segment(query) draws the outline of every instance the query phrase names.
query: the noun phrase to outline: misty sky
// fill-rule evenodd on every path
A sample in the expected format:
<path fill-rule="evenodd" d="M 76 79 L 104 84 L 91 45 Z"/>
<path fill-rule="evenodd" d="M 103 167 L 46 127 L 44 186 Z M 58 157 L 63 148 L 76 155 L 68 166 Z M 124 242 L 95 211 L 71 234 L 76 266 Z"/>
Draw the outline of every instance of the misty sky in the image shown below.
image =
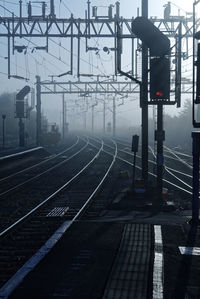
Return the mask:
<path fill-rule="evenodd" d="M 33 41 L 29 37 L 25 40 L 15 40 L 17 42 L 28 46 L 27 54 L 17 54 L 11 57 L 11 74 L 18 75 L 31 79 L 27 82 L 14 79 L 8 80 L 6 76 L 7 72 L 7 62 L 5 58 L 7 55 L 7 42 L 5 38 L 1 38 L 0 41 L 1 48 L 0 61 L 1 66 L 0 71 L 1 88 L 0 92 L 15 92 L 27 84 L 34 87 L 35 75 L 41 75 L 42 80 L 47 80 L 49 75 L 55 75 L 69 70 L 69 61 L 70 57 L 68 52 L 59 48 L 58 43 L 69 50 L 69 42 L 59 39 L 55 39 L 56 45 L 52 42 L 49 43 L 49 51 L 53 56 L 41 51 L 38 53 L 33 52 Z M 90 53 L 86 55 L 84 52 L 84 44 L 82 44 L 81 53 L 83 60 L 89 61 L 89 64 L 81 61 L 81 72 L 89 73 L 93 72 L 98 73 L 98 71 L 107 75 L 114 74 L 113 54 L 108 55 L 101 50 L 105 46 L 111 46 L 111 41 L 99 40 L 91 41 L 91 46 L 97 45 L 100 50 L 100 54 Z M 130 126 L 140 121 L 140 111 L 137 96 L 133 96 L 123 101 L 119 99 L 117 103 L 117 111 L 119 120 L 126 122 L 129 118 Z M 56 17 L 69 17 L 72 12 L 76 18 L 84 18 L 85 14 L 86 4 L 86 0 L 55 0 Z M 61 100 L 61 96 L 55 99 L 55 96 L 44 97 L 42 104 L 44 113 L 53 120 L 60 122 Z M 141 1 L 135 0 L 120 0 L 120 15 L 126 18 L 137 17 L 137 8 L 141 9 Z M 171 15 L 181 15 L 186 16 L 186 13 L 192 11 L 192 5 L 193 1 L 186 1 L 176 0 L 171 3 Z M 19 15 L 18 1 L 14 0 L 0 0 L 0 16 L 8 16 L 12 15 L 7 10 L 16 14 L 14 15 Z M 163 18 L 163 6 L 168 2 L 163 0 L 151 0 L 149 3 L 149 17 L 151 16 L 159 18 Z M 102 12 L 106 11 L 104 6 L 114 5 L 116 1 L 110 0 L 91 0 L 91 6 L 101 6 L 97 9 Z M 129 54 L 125 52 L 125 57 L 123 61 L 123 66 L 128 68 L 130 64 L 129 58 Z M 41 11 L 40 4 L 34 4 L 33 10 L 36 14 Z M 29 1 L 23 1 L 23 15 L 26 16 L 26 3 Z M 102 106 L 100 103 L 96 109 L 99 115 L 101 114 Z M 76 80 L 75 76 L 73 77 L 67 76 L 64 80 Z M 44 41 L 41 39 L 36 41 L 40 45 L 45 45 Z M 192 66 L 188 66 L 187 71 L 190 77 Z M 107 111 L 108 120 L 112 119 L 111 112 Z M 66 98 L 70 98 L 69 94 Z M 129 48 L 128 45 L 124 48 Z"/>

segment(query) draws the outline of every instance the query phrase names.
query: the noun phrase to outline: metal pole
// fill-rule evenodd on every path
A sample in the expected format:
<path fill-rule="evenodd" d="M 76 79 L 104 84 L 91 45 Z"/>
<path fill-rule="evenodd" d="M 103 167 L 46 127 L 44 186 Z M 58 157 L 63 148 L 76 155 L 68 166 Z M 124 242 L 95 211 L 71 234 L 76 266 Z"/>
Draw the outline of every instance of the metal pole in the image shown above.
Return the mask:
<path fill-rule="evenodd" d="M 92 3 L 88 0 L 87 2 L 88 8 L 88 35 L 90 36 L 90 3 Z M 89 38 L 90 38 L 91 37 L 89 37 Z"/>
<path fill-rule="evenodd" d="M 5 121 L 6 115 L 4 114 L 2 115 L 3 125 L 3 138 L 2 147 L 4 150 L 5 146 Z"/>
<path fill-rule="evenodd" d="M 68 102 L 64 101 L 64 108 L 65 116 L 64 114 L 65 118 L 65 133 L 68 134 L 69 127 L 68 129 L 68 127 L 69 125 L 67 121 L 67 103 Z"/>
<path fill-rule="evenodd" d="M 162 103 L 158 103 L 157 118 L 157 134 L 156 138 L 157 142 L 157 193 L 157 198 L 156 198 L 154 203 L 156 207 L 160 207 L 162 204 L 162 199 L 163 179 L 163 166 L 164 162 L 163 151 L 163 142 L 164 138 L 163 124 L 163 107 Z"/>
<path fill-rule="evenodd" d="M 19 8 L 20 22 L 20 38 L 22 35 L 22 21 L 21 23 L 22 17 L 22 0 L 20 0 L 19 3 Z"/>
<path fill-rule="evenodd" d="M 4 122 L 5 120 L 3 118 L 3 142 L 2 147 L 4 150 L 5 146 L 5 133 Z"/>
<path fill-rule="evenodd" d="M 51 17 L 55 17 L 54 4 L 54 0 L 50 0 L 50 15 Z"/>
<path fill-rule="evenodd" d="M 200 132 L 194 131 L 196 132 L 192 132 L 193 146 L 192 144 L 193 158 L 193 180 L 192 187 L 193 185 L 192 204 L 192 218 L 191 222 L 195 224 L 195 223 L 199 223 L 199 166 L 200 148 Z"/>
<path fill-rule="evenodd" d="M 41 140 L 41 91 L 40 76 L 36 76 L 36 145 L 40 145 Z"/>
<path fill-rule="evenodd" d="M 115 98 L 113 98 L 113 137 L 117 136 L 116 135 L 116 109 Z"/>
<path fill-rule="evenodd" d="M 195 38 L 193 38 L 193 81 L 192 85 L 193 89 L 192 102 L 192 117 L 193 127 L 195 124 Z M 195 16 L 195 3 L 193 3 L 193 37 L 195 34 L 195 21 L 196 23 Z"/>
<path fill-rule="evenodd" d="M 80 37 L 78 37 L 78 46 L 77 44 L 78 49 L 77 47 L 78 54 L 77 57 L 78 55 L 77 60 L 77 77 L 80 78 Z"/>
<path fill-rule="evenodd" d="M 86 113 L 88 112 L 84 111 L 84 130 L 86 131 L 87 126 L 86 117 Z"/>
<path fill-rule="evenodd" d="M 134 42 L 134 38 L 132 38 L 132 56 L 131 61 L 132 65 L 131 70 L 131 74 L 134 75 L 134 55 L 135 51 Z"/>
<path fill-rule="evenodd" d="M 92 133 L 94 133 L 94 104 L 92 107 Z"/>
<path fill-rule="evenodd" d="M 142 80 L 141 91 L 142 97 L 141 95 L 142 105 L 142 178 L 144 181 L 145 186 L 147 186 L 148 182 L 148 49 L 144 43 L 142 43 Z M 142 16 L 148 18 L 148 0 L 142 0 Z"/>
<path fill-rule="evenodd" d="M 135 185 L 135 172 L 136 158 L 136 152 L 134 152 L 133 161 L 133 179 L 132 183 L 133 189 L 134 191 Z"/>
<path fill-rule="evenodd" d="M 74 41 L 73 36 L 73 21 L 71 24 L 71 37 L 72 35 L 71 40 L 71 67 L 70 72 L 71 70 L 71 76 L 73 73 L 73 54 L 74 56 L 73 49 L 74 49 L 73 42 Z M 73 19 L 73 14 L 71 14 L 71 19 Z"/>
<path fill-rule="evenodd" d="M 8 33 L 8 79 L 10 79 L 10 74 L 11 76 L 10 71 L 10 36 Z M 10 30 L 10 22 L 9 24 L 9 32 Z"/>
<path fill-rule="evenodd" d="M 175 95 L 175 99 L 177 104 L 177 108 L 179 108 L 181 105 L 181 68 L 182 70 L 181 66 L 182 56 L 181 58 L 182 50 L 182 22 L 180 22 L 178 31 L 177 44 L 178 44 L 177 48 L 177 52 L 176 65 L 177 65 L 175 82 L 176 86 Z"/>
<path fill-rule="evenodd" d="M 105 108 L 106 104 L 104 100 L 103 105 L 103 132 L 105 135 L 105 112 L 106 108 L 105 110 L 106 106 Z"/>
<path fill-rule="evenodd" d="M 64 94 L 63 92 L 62 99 L 62 123 L 63 127 L 62 129 L 63 137 L 63 141 L 65 138 L 65 101 Z"/>
<path fill-rule="evenodd" d="M 22 118 L 20 118 L 19 121 L 19 147 L 23 147 L 25 146 L 24 131 L 24 124 L 22 120 Z"/>

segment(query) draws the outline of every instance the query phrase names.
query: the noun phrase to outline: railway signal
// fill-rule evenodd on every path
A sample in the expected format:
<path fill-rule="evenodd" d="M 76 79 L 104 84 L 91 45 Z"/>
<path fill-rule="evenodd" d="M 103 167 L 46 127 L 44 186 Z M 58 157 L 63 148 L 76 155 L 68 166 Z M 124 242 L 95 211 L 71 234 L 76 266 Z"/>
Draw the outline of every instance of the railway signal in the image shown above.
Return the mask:
<path fill-rule="evenodd" d="M 168 55 L 170 51 L 170 42 L 168 38 L 149 20 L 145 17 L 138 17 L 133 20 L 132 25 L 132 31 L 138 38 L 142 40 L 150 50 L 150 56 L 157 56 L 162 57 L 160 56 Z"/>
<path fill-rule="evenodd" d="M 30 87 L 27 85 L 24 87 L 17 93 L 16 98 L 18 100 L 24 100 L 24 98 L 30 91 Z"/>
<path fill-rule="evenodd" d="M 22 120 L 22 118 L 28 117 L 27 116 L 27 114 L 25 110 L 25 104 L 24 99 L 26 95 L 30 92 L 30 87 L 26 85 L 26 86 L 19 91 L 16 95 L 16 118 L 19 118 L 19 145 L 20 147 L 24 147 L 25 143 L 24 128 L 24 124 Z"/>
<path fill-rule="evenodd" d="M 163 127 L 163 104 L 174 104 L 175 102 L 170 103 L 169 99 L 170 97 L 170 64 L 168 56 L 170 55 L 170 40 L 146 17 L 138 17 L 132 21 L 132 30 L 135 35 L 149 48 L 150 56 L 150 100 L 148 103 L 148 89 L 148 85 L 142 82 L 143 88 L 143 94 L 147 95 L 147 100 L 144 97 L 143 102 L 147 101 L 146 105 L 149 104 L 156 104 L 158 109 L 157 128 L 156 135 L 155 135 L 157 143 L 157 196 L 153 203 L 156 208 L 160 208 L 162 205 L 163 173 L 163 166 L 164 162 L 163 149 L 164 134 Z M 146 52 L 144 56 L 148 56 L 148 52 Z M 146 67 L 148 64 L 148 59 L 146 62 Z M 146 68 L 146 72 L 149 70 Z M 148 148 L 148 144 L 146 147 Z"/>
<path fill-rule="evenodd" d="M 170 65 L 169 58 L 162 58 L 158 57 L 160 58 L 154 58 L 150 60 L 150 99 L 153 100 L 164 100 L 169 99 L 170 95 Z"/>

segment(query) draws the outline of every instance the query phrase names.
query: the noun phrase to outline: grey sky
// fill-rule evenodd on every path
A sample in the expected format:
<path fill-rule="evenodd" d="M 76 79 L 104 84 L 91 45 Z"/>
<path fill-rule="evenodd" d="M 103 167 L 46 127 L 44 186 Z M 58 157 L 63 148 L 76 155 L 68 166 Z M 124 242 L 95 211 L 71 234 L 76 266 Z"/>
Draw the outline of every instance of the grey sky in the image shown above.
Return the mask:
<path fill-rule="evenodd" d="M 41 75 L 43 81 L 48 79 L 48 75 L 61 73 L 69 70 L 69 55 L 66 51 L 62 50 L 52 42 L 50 42 L 50 53 L 57 57 L 59 59 L 55 59 L 53 56 L 41 51 L 40 53 L 32 53 L 33 46 L 32 41 L 34 40 L 28 39 L 24 41 L 18 39 L 16 42 L 23 43 L 29 46 L 28 55 L 20 54 L 12 56 L 11 73 L 30 78 L 29 85 L 33 84 L 35 80 L 35 75 L 37 74 Z M 87 56 L 84 52 L 84 45 L 82 45 L 81 53 L 84 60 L 90 60 L 90 66 L 82 61 L 81 64 L 82 72 L 89 72 L 94 71 L 99 68 L 102 72 L 111 74 L 114 72 L 113 65 L 113 57 L 111 52 L 110 56 L 101 51 L 99 57 L 93 53 Z M 0 73 L 1 87 L 0 92 L 9 91 L 11 92 L 21 88 L 27 83 L 24 81 L 14 79 L 8 80 L 6 76 L 7 70 L 7 60 L 3 57 L 7 56 L 7 50 L 6 46 L 7 42 L 5 38 L 0 38 L 0 44 L 1 48 L 0 61 L 1 66 L 0 71 L 5 74 Z M 56 15 L 59 17 L 70 17 L 70 13 L 73 12 L 75 17 L 79 17 L 84 18 L 86 6 L 86 0 L 76 0 L 72 1 L 66 0 L 55 0 Z M 141 1 L 135 0 L 120 0 L 120 15 L 126 18 L 137 17 L 137 8 L 141 6 Z M 192 11 L 192 1 L 185 1 L 177 0 L 172 3 L 172 15 L 178 15 L 179 12 L 182 15 Z M 155 16 L 159 18 L 163 18 L 163 5 L 168 2 L 164 0 L 151 0 L 149 3 L 149 16 Z M 51 109 L 61 110 L 61 99 L 55 101 L 55 96 L 44 99 L 43 104 L 44 111 Z M 12 11 L 17 15 L 19 15 L 19 9 L 17 5 L 18 1 L 14 0 L 0 0 L 0 5 L 5 6 L 8 10 Z M 126 113 L 130 118 L 132 113 L 129 108 L 135 106 L 135 110 L 140 111 L 137 103 L 130 102 L 129 105 L 120 106 L 118 110 L 125 111 L 121 113 L 123 118 Z M 116 2 L 112 0 L 91 0 L 91 6 L 107 6 Z M 101 49 L 110 42 L 97 40 L 99 41 L 91 41 L 95 44 Z M 68 41 L 58 40 L 55 40 L 57 44 L 61 43 L 63 47 L 69 48 Z M 0 7 L 0 16 L 9 15 L 9 13 L 2 7 Z M 39 4 L 34 4 L 34 12 L 36 13 L 40 11 Z M 23 1 L 23 10 L 25 16 L 26 14 L 26 3 L 29 1 Z M 125 65 L 130 63 L 129 59 L 124 59 L 124 65 Z M 36 41 L 41 45 L 45 44 L 43 40 Z M 98 8 L 103 11 L 106 8 Z M 68 76 L 65 80 L 71 80 Z M 56 118 L 58 121 L 58 114 Z"/>

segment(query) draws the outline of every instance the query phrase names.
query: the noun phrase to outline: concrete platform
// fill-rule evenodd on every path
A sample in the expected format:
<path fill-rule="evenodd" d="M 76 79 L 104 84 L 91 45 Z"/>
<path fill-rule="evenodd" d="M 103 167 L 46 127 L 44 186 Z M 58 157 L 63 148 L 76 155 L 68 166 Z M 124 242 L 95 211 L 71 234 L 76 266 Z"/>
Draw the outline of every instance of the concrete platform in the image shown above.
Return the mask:
<path fill-rule="evenodd" d="M 25 148 L 27 149 L 18 148 L 11 150 L 5 151 L 0 153 L 0 162 L 11 159 L 26 155 L 30 154 L 34 154 L 32 153 L 39 151 L 43 149 L 43 147 L 34 147 L 30 148 Z"/>
<path fill-rule="evenodd" d="M 162 298 L 166 299 L 177 298 L 200 298 L 200 286 L 199 282 L 200 272 L 200 228 L 196 226 L 190 226 L 186 222 L 190 216 L 191 211 L 183 212 L 179 211 L 153 214 L 149 211 L 111 211 L 105 211 L 97 220 L 76 222 L 72 228 L 65 234 L 52 250 L 24 280 L 8 298 L 19 298 L 38 299 L 43 298 L 100 299 Z"/>

